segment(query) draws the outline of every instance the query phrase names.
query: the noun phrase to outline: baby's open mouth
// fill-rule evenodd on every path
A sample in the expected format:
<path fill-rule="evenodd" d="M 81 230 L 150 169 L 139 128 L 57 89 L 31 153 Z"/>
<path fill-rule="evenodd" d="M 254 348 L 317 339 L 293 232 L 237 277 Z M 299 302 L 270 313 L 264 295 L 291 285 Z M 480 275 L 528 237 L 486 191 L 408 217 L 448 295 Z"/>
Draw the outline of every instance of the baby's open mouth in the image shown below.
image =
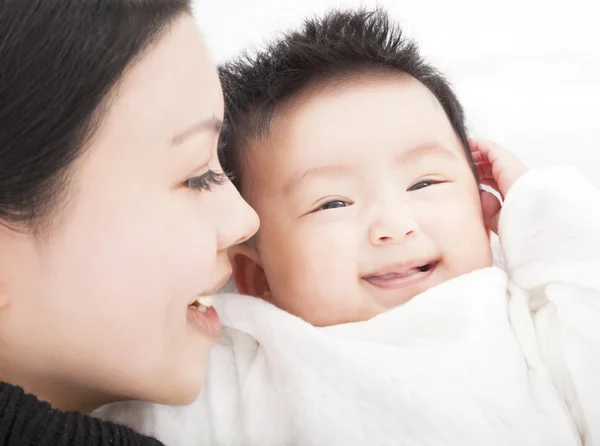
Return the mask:
<path fill-rule="evenodd" d="M 434 263 L 430 263 L 425 265 L 417 267 L 418 270 L 422 272 L 426 272 L 429 271 L 434 268 L 435 264 Z"/>
<path fill-rule="evenodd" d="M 429 276 L 434 271 L 438 264 L 437 260 L 426 263 L 414 265 L 415 266 L 397 266 L 363 277 L 364 280 L 373 285 L 382 288 L 399 288 L 414 285 Z"/>

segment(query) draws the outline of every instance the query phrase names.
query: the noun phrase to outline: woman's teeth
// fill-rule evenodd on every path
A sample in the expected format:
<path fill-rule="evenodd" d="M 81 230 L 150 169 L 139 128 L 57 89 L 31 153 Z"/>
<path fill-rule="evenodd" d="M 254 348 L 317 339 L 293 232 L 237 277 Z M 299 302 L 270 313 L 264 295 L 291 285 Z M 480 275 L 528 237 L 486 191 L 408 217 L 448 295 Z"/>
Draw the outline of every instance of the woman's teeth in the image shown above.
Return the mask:
<path fill-rule="evenodd" d="M 202 305 L 206 307 L 212 307 L 213 305 L 213 296 L 204 296 L 199 298 L 198 297 L 197 302 L 201 305 Z"/>
<path fill-rule="evenodd" d="M 197 299 L 191 306 L 195 308 L 199 311 L 203 313 L 207 311 L 208 308 L 213 306 L 213 296 L 202 296 Z"/>

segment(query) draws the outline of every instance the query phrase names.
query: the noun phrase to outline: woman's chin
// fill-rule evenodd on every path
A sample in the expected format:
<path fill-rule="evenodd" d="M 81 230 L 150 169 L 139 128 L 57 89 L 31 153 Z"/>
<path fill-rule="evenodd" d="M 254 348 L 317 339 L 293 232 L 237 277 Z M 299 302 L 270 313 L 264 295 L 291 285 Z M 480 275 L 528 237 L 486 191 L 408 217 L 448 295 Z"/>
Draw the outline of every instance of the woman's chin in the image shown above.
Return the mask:
<path fill-rule="evenodd" d="M 165 405 L 178 406 L 188 405 L 197 400 L 203 388 L 206 370 L 206 363 L 191 365 L 185 370 L 169 379 L 163 384 L 154 390 L 157 390 L 151 398 L 145 398 L 145 400 Z"/>

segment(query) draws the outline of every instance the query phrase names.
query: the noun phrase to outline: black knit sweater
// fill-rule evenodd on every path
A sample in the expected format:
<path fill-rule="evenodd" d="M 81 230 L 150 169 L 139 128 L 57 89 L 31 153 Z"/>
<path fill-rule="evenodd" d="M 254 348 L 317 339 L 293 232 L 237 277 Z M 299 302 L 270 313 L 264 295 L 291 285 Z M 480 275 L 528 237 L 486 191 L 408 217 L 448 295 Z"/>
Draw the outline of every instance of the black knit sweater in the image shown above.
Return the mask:
<path fill-rule="evenodd" d="M 49 404 L 39 401 L 36 397 L 24 393 L 21 388 L 0 382 L 0 446 L 149 446 L 163 446 L 156 440 L 139 434 L 128 428 L 109 422 L 105 422 L 79 412 L 53 410 Z"/>

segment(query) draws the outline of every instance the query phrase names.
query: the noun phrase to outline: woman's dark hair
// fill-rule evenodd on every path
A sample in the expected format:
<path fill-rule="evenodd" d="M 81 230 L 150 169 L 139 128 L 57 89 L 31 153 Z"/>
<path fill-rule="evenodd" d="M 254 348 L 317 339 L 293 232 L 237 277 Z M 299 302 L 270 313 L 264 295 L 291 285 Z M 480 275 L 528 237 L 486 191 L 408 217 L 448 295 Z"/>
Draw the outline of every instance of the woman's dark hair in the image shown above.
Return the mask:
<path fill-rule="evenodd" d="M 0 224 L 37 228 L 51 218 L 65 199 L 70 166 L 84 151 L 88 140 L 92 137 L 110 93 L 128 68 L 161 34 L 181 14 L 192 14 L 189 0 L 0 0 Z"/>

